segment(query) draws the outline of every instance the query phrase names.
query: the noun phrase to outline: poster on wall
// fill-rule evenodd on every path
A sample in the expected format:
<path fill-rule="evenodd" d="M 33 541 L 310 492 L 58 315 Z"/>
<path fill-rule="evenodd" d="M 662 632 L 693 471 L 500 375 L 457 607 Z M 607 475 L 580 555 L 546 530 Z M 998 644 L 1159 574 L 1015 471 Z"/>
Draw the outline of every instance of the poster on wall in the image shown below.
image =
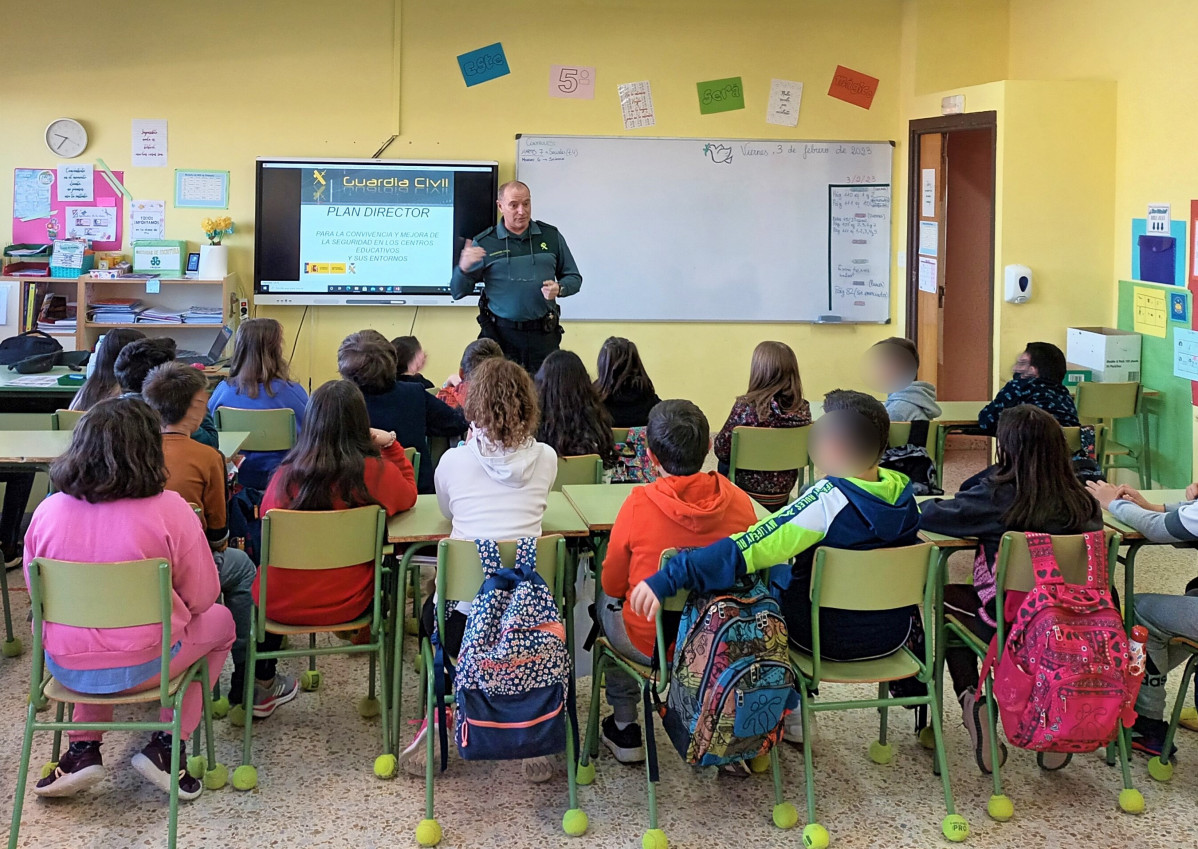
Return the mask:
<path fill-rule="evenodd" d="M 45 244 L 66 236 L 72 215 L 77 226 L 92 232 L 92 247 L 98 251 L 119 251 L 122 247 L 124 206 L 122 194 L 110 184 L 101 170 L 92 168 L 91 202 L 66 195 L 61 187 L 55 170 L 18 168 L 15 172 L 12 235 L 13 243 Z M 112 172 L 119 185 L 122 181 L 123 171 Z M 72 194 L 80 194 L 77 185 L 67 190 Z"/>

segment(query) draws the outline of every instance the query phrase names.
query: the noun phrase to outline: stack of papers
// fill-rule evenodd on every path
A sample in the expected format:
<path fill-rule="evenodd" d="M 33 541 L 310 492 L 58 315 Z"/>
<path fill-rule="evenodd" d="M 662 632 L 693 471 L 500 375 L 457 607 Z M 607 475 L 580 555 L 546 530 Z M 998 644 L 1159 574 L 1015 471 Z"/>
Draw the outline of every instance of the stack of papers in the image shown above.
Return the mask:
<path fill-rule="evenodd" d="M 154 308 L 149 308 L 141 312 L 136 319 L 136 323 L 169 324 L 181 324 L 183 320 L 182 314 Z"/>
<path fill-rule="evenodd" d="M 73 302 L 67 302 L 65 308 L 65 315 L 53 318 L 43 314 L 37 322 L 37 329 L 42 332 L 54 334 L 74 334 L 77 327 L 77 304 Z"/>
<path fill-rule="evenodd" d="M 91 320 L 96 323 L 114 324 L 133 323 L 144 310 L 143 304 L 139 299 L 119 298 L 98 299 L 88 306 L 91 313 Z"/>
<path fill-rule="evenodd" d="M 192 306 L 183 314 L 182 319 L 186 324 L 202 324 L 219 325 L 223 323 L 223 313 L 220 307 L 212 307 Z"/>

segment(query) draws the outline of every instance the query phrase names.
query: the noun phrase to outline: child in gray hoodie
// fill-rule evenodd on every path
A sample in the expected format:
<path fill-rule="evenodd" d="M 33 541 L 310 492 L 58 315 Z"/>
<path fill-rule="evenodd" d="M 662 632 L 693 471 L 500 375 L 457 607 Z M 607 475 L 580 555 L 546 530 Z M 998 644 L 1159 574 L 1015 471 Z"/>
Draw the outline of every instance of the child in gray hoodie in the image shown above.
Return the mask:
<path fill-rule="evenodd" d="M 916 346 L 910 340 L 899 337 L 891 337 L 873 345 L 867 356 L 868 372 L 872 386 L 889 393 L 884 405 L 892 422 L 930 421 L 941 416 L 941 409 L 936 402 L 936 392 L 934 384 L 916 379 L 919 366 L 919 356 Z"/>

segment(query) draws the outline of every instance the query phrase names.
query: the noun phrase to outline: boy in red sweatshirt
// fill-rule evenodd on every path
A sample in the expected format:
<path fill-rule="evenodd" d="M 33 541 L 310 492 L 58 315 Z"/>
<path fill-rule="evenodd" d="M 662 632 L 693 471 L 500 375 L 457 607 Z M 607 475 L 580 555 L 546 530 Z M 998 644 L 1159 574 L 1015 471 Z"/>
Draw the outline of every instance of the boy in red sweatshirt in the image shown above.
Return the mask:
<path fill-rule="evenodd" d="M 657 572 L 663 549 L 702 546 L 750 527 L 757 520 L 751 498 L 716 472 L 700 472 L 710 447 L 710 429 L 706 418 L 696 405 L 686 400 L 669 400 L 658 403 L 650 412 L 647 429 L 648 456 L 660 475 L 656 481 L 633 490 L 623 505 L 614 524 L 602 571 L 602 590 L 596 604 L 602 633 L 618 652 L 633 661 L 650 664 L 656 638 L 655 623 L 624 609 L 625 599 L 633 587 Z M 638 684 L 622 670 L 609 666 L 606 672 L 606 696 L 614 712 L 601 723 L 601 739 L 620 763 L 638 763 L 644 760 L 642 730 L 636 721 L 640 695 Z"/>

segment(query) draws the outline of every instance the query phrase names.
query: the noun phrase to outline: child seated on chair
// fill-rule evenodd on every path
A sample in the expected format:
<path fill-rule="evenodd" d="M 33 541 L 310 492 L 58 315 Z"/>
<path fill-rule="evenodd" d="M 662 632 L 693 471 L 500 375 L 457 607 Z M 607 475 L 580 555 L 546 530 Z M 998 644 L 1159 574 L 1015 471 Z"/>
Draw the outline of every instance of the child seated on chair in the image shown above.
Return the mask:
<path fill-rule="evenodd" d="M 370 427 L 365 400 L 357 386 L 347 379 L 327 382 L 313 393 L 308 409 L 305 429 L 272 478 L 261 505 L 262 515 L 273 509 L 308 511 L 344 510 L 375 504 L 383 507 L 389 517 L 409 509 L 417 502 L 415 475 L 395 434 Z M 355 620 L 371 609 L 376 585 L 373 561 L 345 568 L 312 571 L 277 568 L 267 564 L 269 585 L 266 616 L 281 623 L 301 625 L 334 625 Z M 282 635 L 268 633 L 260 636 L 257 644 L 262 651 L 277 651 L 281 645 Z M 254 672 L 261 684 L 275 677 L 275 660 L 264 660 Z M 259 580 L 255 578 L 253 589 L 255 603 L 259 602 Z"/>
<path fill-rule="evenodd" d="M 164 363 L 174 361 L 176 357 L 176 342 L 167 336 L 158 338 L 135 340 L 124 346 L 116 357 L 114 365 L 114 372 L 122 395 L 140 396 L 146 376 L 154 368 Z M 218 447 L 218 433 L 213 418 L 206 410 L 196 430 L 191 435 L 191 439 L 214 448 Z"/>
<path fill-rule="evenodd" d="M 221 588 L 210 548 L 195 512 L 179 494 L 163 489 L 167 477 L 157 414 L 141 399 L 119 398 L 100 401 L 79 421 L 68 450 L 53 462 L 50 475 L 54 490 L 36 509 L 26 536 L 24 552 L 25 573 L 35 558 L 91 563 L 109 563 L 161 558 L 170 563 L 173 594 L 171 636 L 175 644 L 168 674 L 178 676 L 198 660 L 206 658 L 211 679 L 218 677 L 236 635 L 230 610 L 215 602 Z M 46 623 L 43 630 L 46 669 L 65 687 L 81 693 L 108 694 L 141 691 L 159 687 L 163 628 L 152 625 L 106 630 Z M 34 794 L 52 797 L 71 796 L 101 781 L 105 774 L 101 751 L 102 731 L 67 732 L 71 743 L 51 774 L 36 783 Z M 170 791 L 171 734 L 158 731 L 132 761 L 133 768 L 162 791 Z M 182 698 L 182 739 L 188 739 L 203 715 L 201 683 L 196 679 Z M 77 703 L 72 716 L 75 722 L 111 722 L 114 714 L 112 705 Z M 179 799 L 192 800 L 202 794 L 203 784 L 183 770 L 179 778 Z M 163 710 L 161 718 L 169 722 L 172 711 Z"/>
<path fill-rule="evenodd" d="M 1063 427 L 1077 427 L 1079 423 L 1075 402 L 1064 384 L 1067 368 L 1065 356 L 1057 346 L 1044 342 L 1030 342 L 1018 357 L 1013 368 L 1013 377 L 979 413 L 976 432 L 992 436 L 996 433 L 1000 416 L 1004 410 L 1024 404 L 1035 406 L 1050 414 Z"/>
<path fill-rule="evenodd" d="M 612 418 L 613 428 L 646 427 L 651 409 L 660 401 L 634 342 L 622 337 L 610 337 L 603 343 L 597 361 L 598 377 L 594 384 L 601 400 Z"/>
<path fill-rule="evenodd" d="M 208 396 L 206 377 L 195 368 L 175 361 L 155 367 L 146 378 L 142 390 L 143 398 L 160 417 L 163 450 L 167 475 L 166 488 L 179 494 L 190 504 L 200 506 L 200 518 L 217 567 L 224 604 L 233 615 L 237 635 L 233 647 L 233 669 L 228 696 L 230 705 L 239 705 L 243 702 L 246 649 L 253 607 L 252 586 L 257 573 L 256 565 L 243 550 L 228 547 L 226 472 L 225 458 L 216 450 L 188 438 L 205 413 Z M 298 683 L 291 677 L 259 675 L 254 701 L 255 718 L 270 716 L 278 706 L 293 699 L 298 691 Z"/>
<path fill-rule="evenodd" d="M 871 387 L 887 393 L 885 406 L 891 422 L 931 421 L 941 416 L 941 409 L 936 402 L 936 390 L 933 384 L 917 379 L 919 364 L 918 350 L 911 340 L 899 337 L 892 337 L 872 345 L 867 355 L 866 365 Z"/>
<path fill-rule="evenodd" d="M 701 409 L 686 399 L 658 402 L 649 415 L 647 431 L 648 456 L 659 474 L 655 482 L 632 490 L 622 506 L 614 523 L 602 570 L 602 590 L 594 603 L 603 635 L 617 652 L 636 663 L 650 665 L 656 640 L 655 623 L 634 614 L 624 603 L 631 589 L 657 572 L 663 550 L 705 545 L 750 527 L 757 520 L 751 498 L 716 472 L 701 472 L 710 444 L 709 424 Z M 641 693 L 636 682 L 618 667 L 608 666 L 606 673 L 606 696 L 614 712 L 601 723 L 601 739 L 620 763 L 637 764 L 645 759 L 641 727 L 637 721 Z M 678 623 L 665 622 L 665 633 L 672 636 Z"/>
<path fill-rule="evenodd" d="M 454 409 L 430 394 L 417 383 L 400 381 L 395 378 L 396 364 L 394 348 L 381 333 L 368 329 L 349 335 L 338 348 L 338 369 L 342 377 L 355 383 L 364 395 L 371 426 L 380 430 L 394 432 L 403 448 L 415 448 L 420 458 L 420 469 L 417 483 L 419 494 L 434 493 L 433 462 L 428 440 L 428 436 L 458 437 L 467 430 L 467 423 L 459 410 Z"/>
<path fill-rule="evenodd" d="M 290 408 L 294 411 L 296 430 L 302 432 L 308 395 L 300 384 L 290 379 L 288 363 L 284 353 L 282 325 L 274 319 L 258 318 L 241 322 L 236 335 L 228 378 L 214 389 L 208 403 L 208 410 L 214 413 L 220 407 L 261 410 Z M 244 459 L 238 470 L 239 483 L 254 490 L 266 490 L 269 479 L 285 455 L 286 451 L 243 451 Z"/>
<path fill-rule="evenodd" d="M 920 528 L 956 537 L 978 538 L 979 546 L 974 562 L 972 585 L 947 584 L 944 594 L 945 608 L 984 642 L 994 639 L 996 626 L 996 561 L 1001 536 L 1008 531 L 1028 531 L 1064 535 L 1103 529 L 1100 509 L 1073 472 L 1063 430 L 1049 413 L 1028 404 L 1003 411 L 997 429 L 997 463 L 965 481 L 955 497 L 923 503 Z M 979 677 L 977 656 L 967 647 L 947 649 L 946 663 L 980 770 L 991 773 L 991 752 L 986 702 L 978 697 Z M 1013 603 L 1015 594 L 1008 594 L 1008 608 Z M 1000 757 L 1005 758 L 1005 747 L 1000 746 Z"/>
<path fill-rule="evenodd" d="M 443 515 L 452 521 L 451 538 L 467 540 L 506 540 L 540 536 L 549 493 L 557 474 L 557 456 L 550 446 L 534 441 L 540 414 L 534 383 L 522 367 L 501 357 L 487 358 L 473 373 L 464 411 L 473 427 L 464 445 L 450 449 L 442 457 L 435 473 L 437 500 Z M 471 600 L 446 600 L 446 632 L 437 636 L 449 657 L 458 657 Z M 427 725 L 422 724 L 413 742 L 398 757 L 405 771 L 422 779 L 425 775 Z M 538 782 L 551 780 L 555 769 L 551 758 L 527 758 L 522 766 L 526 778 Z M 435 632 L 435 598 L 430 596 L 424 603 L 421 618 L 421 640 Z"/>
<path fill-rule="evenodd" d="M 824 397 L 824 414 L 812 427 L 811 458 L 827 475 L 793 503 L 749 528 L 705 547 L 680 553 L 664 568 L 633 588 L 628 603 L 636 615 L 652 620 L 662 600 L 684 588 L 704 592 L 730 587 L 742 575 L 762 573 L 795 557 L 794 567 L 773 573 L 791 643 L 804 651 L 811 651 L 812 634 L 809 589 L 815 548 L 822 545 L 861 550 L 916 544 L 919 512 L 906 476 L 877 466 L 888 442 L 889 421 L 882 403 L 871 396 L 850 390 L 835 390 Z M 914 612 L 907 607 L 875 611 L 822 610 L 820 615 L 821 655 L 828 660 L 850 661 L 890 655 L 906 644 L 911 632 Z M 792 742 L 801 741 L 799 711 L 785 727 L 786 738 Z"/>
<path fill-rule="evenodd" d="M 1134 749 L 1163 759 L 1162 750 L 1168 723 L 1164 720 L 1166 699 L 1165 686 L 1168 671 L 1189 659 L 1191 652 L 1169 644 L 1176 638 L 1198 643 L 1198 589 L 1192 581 L 1184 595 L 1149 593 L 1136 593 L 1134 607 L 1136 620 L 1149 631 L 1146 645 L 1147 665 L 1145 675 L 1136 705 L 1138 716 L 1132 731 L 1132 745 Z M 1153 543 L 1198 542 L 1198 493 L 1198 484 L 1191 484 L 1186 491 L 1187 500 L 1176 504 L 1160 505 L 1148 502 L 1140 492 L 1128 485 L 1116 486 L 1104 481 L 1087 484 L 1089 490 L 1103 507 L 1118 519 L 1134 528 Z"/>
<path fill-rule="evenodd" d="M 733 429 L 739 426 L 774 428 L 791 428 L 809 425 L 812 421 L 808 402 L 803 397 L 802 383 L 796 356 L 789 346 L 781 342 L 767 341 L 758 344 L 752 355 L 748 391 L 737 399 L 724 425 L 715 438 L 714 447 L 721 474 L 729 474 Z M 798 477 L 798 470 L 760 471 L 737 468 L 736 484 L 769 510 L 778 509 L 786 503 Z"/>
<path fill-rule="evenodd" d="M 601 401 L 582 360 L 572 351 L 558 350 L 549 354 L 536 374 L 535 381 L 541 413 L 537 439 L 553 448 L 559 457 L 598 454 L 606 470 L 616 464 L 616 453 L 610 416 Z"/>
<path fill-rule="evenodd" d="M 458 373 L 449 377 L 437 394 L 437 398 L 452 407 L 459 408 L 464 406 L 470 380 L 475 369 L 487 359 L 505 357 L 498 343 L 489 338 L 480 338 L 471 343 L 465 348 Z"/>
<path fill-rule="evenodd" d="M 418 384 L 422 389 L 429 390 L 434 388 L 433 382 L 424 377 L 421 372 L 427 361 L 427 355 L 417 337 L 409 335 L 397 337 L 391 341 L 397 359 L 396 380 L 402 382 L 410 382 Z"/>

